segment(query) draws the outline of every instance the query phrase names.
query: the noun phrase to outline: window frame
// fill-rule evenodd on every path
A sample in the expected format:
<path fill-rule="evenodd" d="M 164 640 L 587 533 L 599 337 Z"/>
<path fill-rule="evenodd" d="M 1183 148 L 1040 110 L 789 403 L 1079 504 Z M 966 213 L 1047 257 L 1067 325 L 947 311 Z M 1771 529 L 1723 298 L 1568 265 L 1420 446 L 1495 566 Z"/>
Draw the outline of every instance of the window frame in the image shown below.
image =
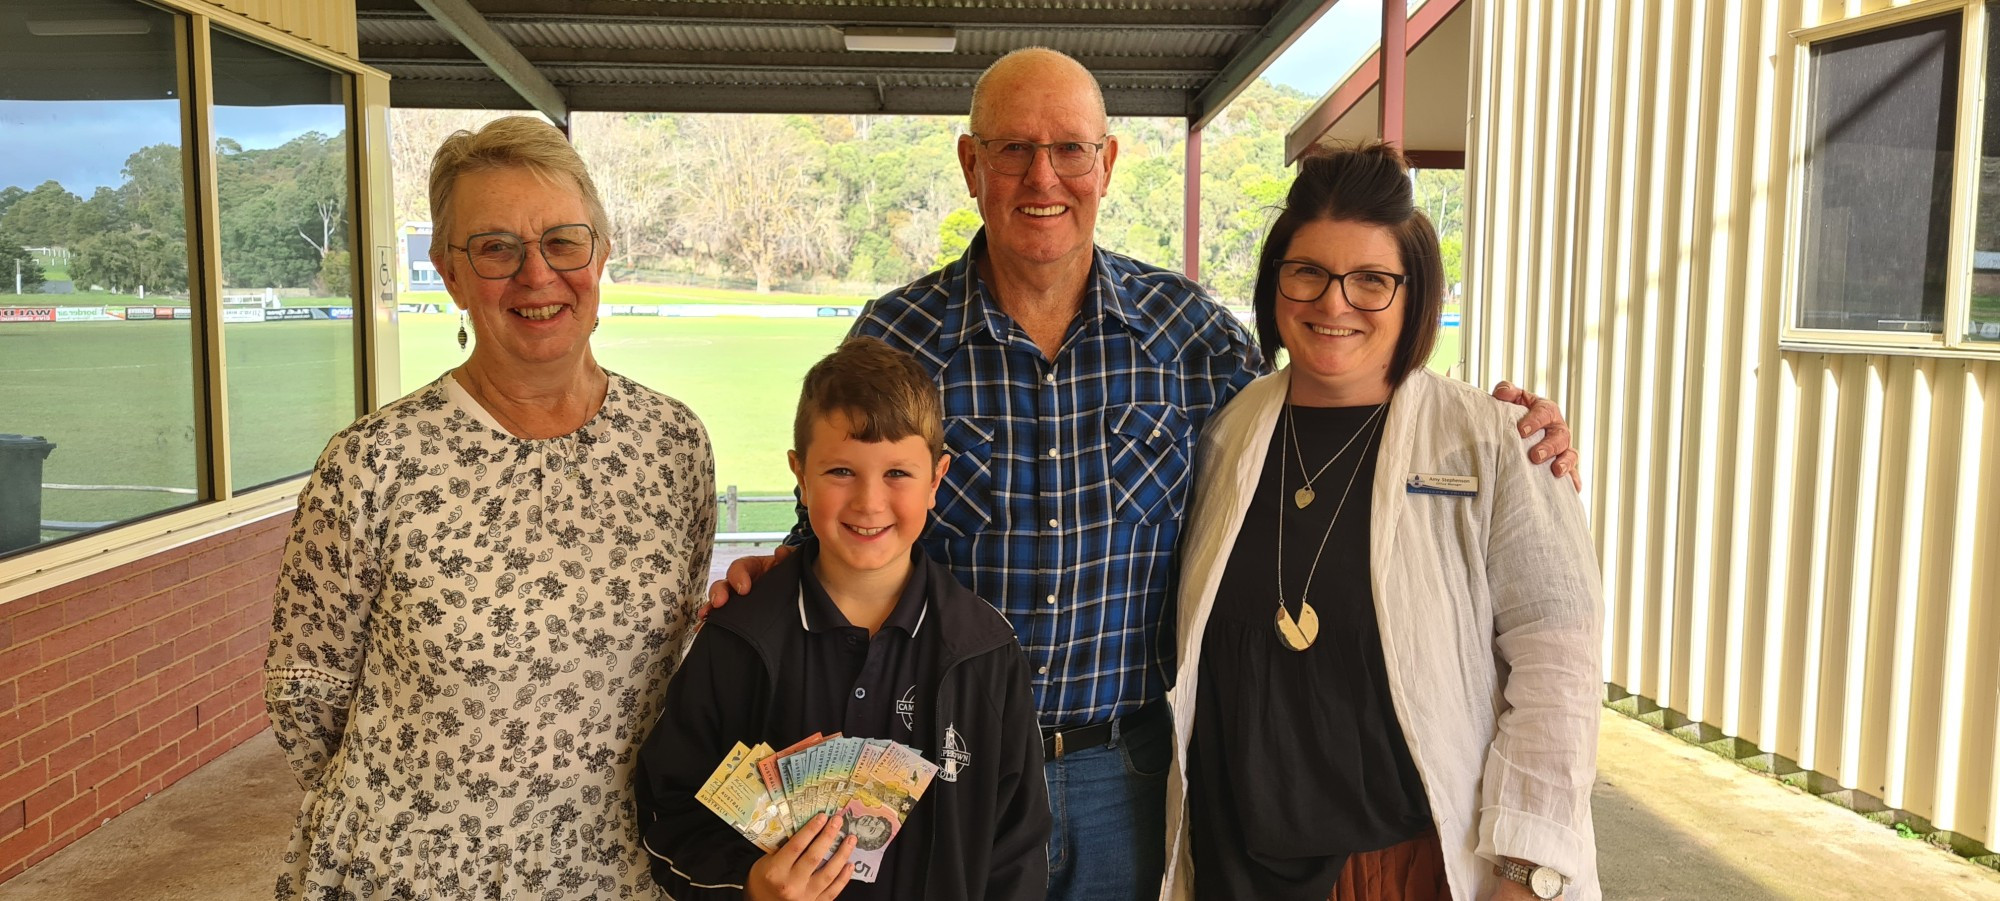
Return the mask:
<path fill-rule="evenodd" d="M 1979 179 L 1979 155 L 1988 68 L 1988 0 L 1917 0 L 1906 5 L 1879 10 L 1792 31 L 1791 131 L 1783 280 L 1779 348 L 1788 351 L 1886 354 L 1941 358 L 2000 359 L 2000 342 L 1968 339 Z M 1952 204 L 1948 221 L 1947 274 L 1943 328 L 1938 334 L 1809 328 L 1798 326 L 1802 305 L 1807 159 L 1811 137 L 1812 53 L 1816 45 L 1914 22 L 1958 15 L 1961 33 L 1959 82 L 1953 143 Z"/>
<path fill-rule="evenodd" d="M 347 139 L 351 231 L 355 416 L 382 406 L 397 390 L 394 282 L 383 278 L 393 270 L 393 252 L 380 228 L 391 202 L 386 165 L 371 165 L 371 159 L 386 155 L 388 76 L 379 70 L 300 37 L 203 0 L 133 0 L 176 15 L 177 74 L 181 88 L 181 118 L 191 306 L 197 501 L 191 505 L 150 515 L 0 559 L 0 604 L 81 580 L 113 568 L 289 512 L 308 473 L 248 490 L 236 491 L 231 479 L 225 356 L 221 311 L 219 212 L 214 141 L 212 37 L 218 30 L 344 75 L 343 100 Z M 318 35 L 338 45 L 340 35 Z M 352 28 L 352 18 L 332 23 Z"/>

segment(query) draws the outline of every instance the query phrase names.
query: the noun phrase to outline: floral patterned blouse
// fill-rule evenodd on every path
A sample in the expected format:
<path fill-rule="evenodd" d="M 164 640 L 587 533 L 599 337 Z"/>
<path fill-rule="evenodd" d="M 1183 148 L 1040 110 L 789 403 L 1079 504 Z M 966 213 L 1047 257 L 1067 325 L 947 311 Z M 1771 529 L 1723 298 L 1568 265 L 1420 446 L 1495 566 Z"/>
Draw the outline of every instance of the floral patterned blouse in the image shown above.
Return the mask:
<path fill-rule="evenodd" d="M 716 510 L 712 450 L 702 424 L 686 406 L 613 373 L 600 411 L 576 433 L 529 441 L 508 434 L 448 375 L 334 435 L 302 493 L 279 580 L 266 674 L 266 700 L 276 736 L 307 793 L 275 892 L 278 899 L 658 899 L 636 828 L 629 786 L 637 749 L 659 714 L 668 678 L 682 656 L 707 579 Z"/>

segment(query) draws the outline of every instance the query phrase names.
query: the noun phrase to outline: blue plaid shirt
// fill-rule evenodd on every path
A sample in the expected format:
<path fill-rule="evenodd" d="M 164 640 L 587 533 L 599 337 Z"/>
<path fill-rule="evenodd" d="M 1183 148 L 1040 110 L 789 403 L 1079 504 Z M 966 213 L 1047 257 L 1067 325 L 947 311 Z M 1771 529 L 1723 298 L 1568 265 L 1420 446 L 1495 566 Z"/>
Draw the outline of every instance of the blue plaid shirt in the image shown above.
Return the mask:
<path fill-rule="evenodd" d="M 1034 695 L 1042 726 L 1082 725 L 1122 716 L 1165 694 L 1174 668 L 1168 611 L 1175 581 L 1175 549 L 1188 496 L 1196 434 L 1205 421 L 1265 366 L 1248 330 L 1193 281 L 1097 247 L 1081 310 L 1071 323 L 1052 362 L 988 296 L 971 263 L 985 244 L 982 230 L 961 260 L 867 305 L 853 330 L 913 353 L 942 386 L 949 465 L 924 545 L 1012 623 L 1032 666 Z"/>

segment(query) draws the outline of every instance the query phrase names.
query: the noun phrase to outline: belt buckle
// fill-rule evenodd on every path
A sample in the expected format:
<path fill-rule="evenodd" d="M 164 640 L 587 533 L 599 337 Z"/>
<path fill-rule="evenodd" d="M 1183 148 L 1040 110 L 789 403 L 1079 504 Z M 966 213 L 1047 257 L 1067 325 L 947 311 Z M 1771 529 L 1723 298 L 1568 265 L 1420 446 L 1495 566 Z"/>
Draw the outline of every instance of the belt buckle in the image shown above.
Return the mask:
<path fill-rule="evenodd" d="M 1059 730 L 1054 735 L 1054 759 L 1058 759 L 1065 753 L 1064 742 L 1064 735 L 1063 731 Z"/>

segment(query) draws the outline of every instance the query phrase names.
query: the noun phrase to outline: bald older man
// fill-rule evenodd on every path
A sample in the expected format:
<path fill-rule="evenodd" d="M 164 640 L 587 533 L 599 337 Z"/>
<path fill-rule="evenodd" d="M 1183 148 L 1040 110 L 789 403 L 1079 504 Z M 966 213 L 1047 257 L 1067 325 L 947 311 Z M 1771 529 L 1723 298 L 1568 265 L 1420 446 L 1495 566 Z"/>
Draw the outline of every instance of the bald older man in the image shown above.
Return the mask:
<path fill-rule="evenodd" d="M 1167 609 L 1195 439 L 1203 423 L 1266 366 L 1249 332 L 1198 285 L 1181 275 L 1094 246 L 1094 227 L 1119 152 L 1095 78 L 1058 51 L 1034 48 L 1008 54 L 985 71 L 974 90 L 969 133 L 958 140 L 959 160 L 984 224 L 958 262 L 871 303 L 852 329 L 910 352 L 937 377 L 943 390 L 950 464 L 923 547 L 1009 618 L 1029 659 L 1047 759 L 1045 772 L 1054 824 L 1049 842 L 1050 898 L 1112 901 L 1156 897 L 1164 864 L 1165 780 L 1171 745 L 1165 696 L 1173 668 Z M 1530 454 L 1574 468 L 1566 431 L 1553 405 L 1536 403 L 1526 422 L 1553 435 Z M 732 564 L 727 585 L 742 593 L 778 557 L 752 557 Z M 717 582 L 711 602 L 726 603 L 728 588 Z"/>

